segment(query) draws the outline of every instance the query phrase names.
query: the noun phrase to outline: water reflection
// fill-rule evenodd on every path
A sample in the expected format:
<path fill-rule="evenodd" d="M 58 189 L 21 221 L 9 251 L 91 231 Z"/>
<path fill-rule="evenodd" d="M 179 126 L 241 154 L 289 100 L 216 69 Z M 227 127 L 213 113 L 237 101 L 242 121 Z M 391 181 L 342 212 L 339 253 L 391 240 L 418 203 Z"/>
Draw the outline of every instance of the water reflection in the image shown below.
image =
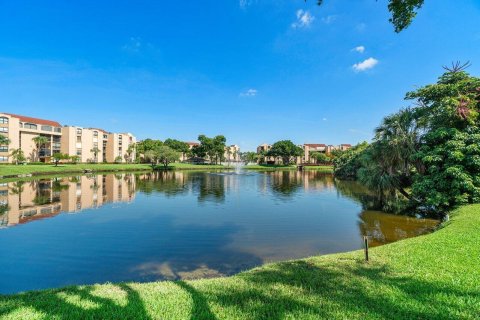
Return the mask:
<path fill-rule="evenodd" d="M 362 248 L 361 235 L 371 236 L 373 246 L 428 232 L 436 222 L 363 210 L 363 201 L 370 198 L 367 190 L 355 183 L 335 180 L 332 175 L 313 171 L 278 171 L 251 173 L 193 172 L 169 171 L 139 174 L 93 175 L 0 184 L 0 221 L 5 230 L 0 230 L 0 242 L 3 246 L 0 262 L 0 292 L 10 292 L 75 284 L 84 284 L 109 281 L 147 281 L 163 279 L 185 279 L 229 275 L 267 262 L 299 258 L 320 254 L 352 250 Z M 61 213 L 80 213 L 75 215 Z"/>
<path fill-rule="evenodd" d="M 135 176 L 131 174 L 122 174 L 120 175 L 109 175 L 77 176 L 65 178 L 32 180 L 27 182 L 22 181 L 0 184 L 0 203 L 4 208 L 0 213 L 0 227 L 6 227 L 26 223 L 43 218 L 52 217 L 62 212 L 74 213 L 89 208 L 97 208 L 107 203 L 122 201 L 127 203 L 135 198 Z"/>
<path fill-rule="evenodd" d="M 385 213 L 377 211 L 363 211 L 360 215 L 359 227 L 362 235 L 369 236 L 370 246 L 376 246 L 424 234 L 433 231 L 438 223 L 436 220 L 426 219 L 418 219 L 410 217 L 400 216 Z"/>

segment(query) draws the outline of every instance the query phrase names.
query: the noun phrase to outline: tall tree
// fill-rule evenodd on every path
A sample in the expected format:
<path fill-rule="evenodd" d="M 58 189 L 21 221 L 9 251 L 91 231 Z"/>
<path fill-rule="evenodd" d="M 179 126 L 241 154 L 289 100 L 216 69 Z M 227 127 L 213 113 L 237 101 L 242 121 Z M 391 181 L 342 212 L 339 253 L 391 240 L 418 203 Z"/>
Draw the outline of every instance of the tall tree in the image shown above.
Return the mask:
<path fill-rule="evenodd" d="M 94 147 L 89 151 L 93 154 L 94 158 L 94 162 L 97 163 L 98 161 L 98 154 L 100 151 L 101 150 L 97 147 Z"/>
<path fill-rule="evenodd" d="M 26 159 L 24 153 L 21 149 L 12 149 L 11 152 L 10 156 L 11 156 L 13 161 L 18 165 L 20 163 L 24 162 Z"/>
<path fill-rule="evenodd" d="M 40 160 L 41 148 L 41 147 L 50 142 L 50 141 L 47 137 L 43 136 L 37 136 L 31 139 L 33 140 L 33 141 L 36 146 L 37 154 L 37 160 Z"/>
<path fill-rule="evenodd" d="M 189 145 L 185 142 L 174 139 L 166 139 L 164 142 L 165 145 L 178 152 L 183 156 L 181 157 L 186 157 L 190 152 L 190 150 Z"/>
<path fill-rule="evenodd" d="M 159 147 L 154 151 L 159 161 L 163 164 L 165 169 L 168 168 L 168 165 L 173 162 L 178 161 L 180 157 L 180 153 L 169 147 L 165 145 Z"/>
<path fill-rule="evenodd" d="M 274 143 L 271 148 L 267 153 L 267 156 L 280 157 L 284 165 L 289 165 L 296 157 L 301 156 L 304 152 L 302 148 L 296 145 L 290 140 L 283 140 Z"/>

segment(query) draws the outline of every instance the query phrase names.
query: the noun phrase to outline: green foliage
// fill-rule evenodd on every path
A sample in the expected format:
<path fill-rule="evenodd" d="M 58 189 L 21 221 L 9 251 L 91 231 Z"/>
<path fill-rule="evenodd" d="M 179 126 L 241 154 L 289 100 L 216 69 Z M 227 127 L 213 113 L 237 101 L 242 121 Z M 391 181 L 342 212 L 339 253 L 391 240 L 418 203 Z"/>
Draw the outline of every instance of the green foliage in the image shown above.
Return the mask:
<path fill-rule="evenodd" d="M 12 149 L 11 152 L 10 156 L 11 156 L 13 161 L 17 164 L 21 163 L 27 160 L 24 154 L 23 150 L 19 149 Z"/>
<path fill-rule="evenodd" d="M 117 156 L 114 160 L 115 163 L 122 163 L 123 160 L 121 156 Z"/>
<path fill-rule="evenodd" d="M 361 182 L 377 192 L 381 199 L 387 195 L 397 196 L 397 192 L 410 201 L 409 206 L 430 213 L 444 213 L 455 207 L 463 204 L 480 202 L 480 118 L 478 117 L 480 108 L 480 78 L 472 77 L 463 70 L 458 62 L 440 76 L 437 83 L 423 87 L 406 95 L 406 100 L 415 100 L 416 105 L 412 108 L 404 109 L 393 115 L 386 117 L 378 128 L 373 143 L 358 154 L 354 151 L 344 153 L 334 161 L 336 176 L 347 178 L 358 177 Z"/>
<path fill-rule="evenodd" d="M 197 146 L 194 146 L 192 149 L 193 154 L 198 157 L 203 158 L 208 157 L 211 163 L 217 164 L 223 160 L 224 160 L 224 156 L 226 145 L 226 138 L 222 135 L 218 135 L 212 138 L 210 138 L 204 135 L 199 135 L 198 140 L 201 143 Z"/>
<path fill-rule="evenodd" d="M 80 156 L 77 155 L 73 155 L 69 157 L 71 162 L 74 164 L 77 164 L 80 160 Z"/>
<path fill-rule="evenodd" d="M 311 158 L 315 159 L 316 163 L 319 164 L 331 163 L 332 161 L 332 157 L 322 152 L 312 152 L 310 155 Z"/>
<path fill-rule="evenodd" d="M 70 156 L 68 154 L 60 153 L 54 153 L 52 157 L 53 160 L 55 164 L 55 166 L 58 166 L 58 163 L 62 160 L 70 159 Z"/>
<path fill-rule="evenodd" d="M 368 146 L 368 142 L 363 142 L 347 150 L 337 154 L 337 157 L 333 160 L 334 168 L 334 174 L 338 177 L 344 179 L 356 179 L 357 175 L 357 171 L 362 167 L 361 158 L 363 153 Z"/>
<path fill-rule="evenodd" d="M 248 151 L 248 152 L 241 153 L 241 157 L 242 161 L 246 163 L 246 164 L 251 163 L 255 163 L 258 161 L 259 157 L 259 155 L 255 152 Z"/>
<path fill-rule="evenodd" d="M 149 161 L 148 157 L 146 157 L 146 153 L 155 149 L 158 147 L 163 145 L 163 142 L 159 140 L 147 139 L 144 140 L 139 142 L 138 142 L 136 146 L 136 156 L 137 160 L 143 158 L 140 156 L 144 155 L 145 161 Z"/>
<path fill-rule="evenodd" d="M 294 161 L 294 157 L 302 156 L 304 152 L 302 148 L 296 145 L 290 140 L 280 140 L 282 141 L 275 142 L 267 153 L 266 156 L 278 157 L 282 158 L 283 165 L 287 165 Z"/>
<path fill-rule="evenodd" d="M 178 152 L 166 145 L 158 147 L 155 151 L 158 161 L 162 163 L 163 164 L 166 169 L 170 163 L 173 162 L 178 161 L 180 157 L 180 153 Z"/>
<path fill-rule="evenodd" d="M 424 0 L 389 0 L 388 9 L 392 15 L 389 20 L 393 25 L 396 33 L 398 33 L 407 28 L 412 22 L 416 15 L 418 10 L 423 6 Z M 318 5 L 322 5 L 325 0 L 317 0 Z"/>
<path fill-rule="evenodd" d="M 412 187 L 415 197 L 422 200 L 426 210 L 433 211 L 447 211 L 449 208 L 464 204 L 480 202 L 480 129 L 476 127 L 463 132 L 455 128 L 439 128 L 428 133 L 425 138 L 425 143 L 415 157 L 424 163 L 426 169 L 424 173 L 417 175 Z"/>
<path fill-rule="evenodd" d="M 391 12 L 392 16 L 389 20 L 394 26 L 396 33 L 400 32 L 406 28 L 411 24 L 417 13 L 417 10 L 421 8 L 425 0 L 390 0 L 388 6 L 389 11 Z"/>
<path fill-rule="evenodd" d="M 9 145 L 11 142 L 9 138 L 1 134 L 0 135 L 0 145 Z"/>
<path fill-rule="evenodd" d="M 185 142 L 173 139 L 166 139 L 163 144 L 178 152 L 185 154 L 189 153 L 189 145 Z"/>

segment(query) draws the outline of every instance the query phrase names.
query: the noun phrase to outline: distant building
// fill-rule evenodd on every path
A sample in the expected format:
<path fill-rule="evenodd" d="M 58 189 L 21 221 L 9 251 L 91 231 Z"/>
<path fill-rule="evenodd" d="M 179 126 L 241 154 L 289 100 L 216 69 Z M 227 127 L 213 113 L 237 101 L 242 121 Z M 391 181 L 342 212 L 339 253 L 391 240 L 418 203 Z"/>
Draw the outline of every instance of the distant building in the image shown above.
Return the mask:
<path fill-rule="evenodd" d="M 298 164 L 303 163 L 315 163 L 315 161 L 312 157 L 312 152 L 318 152 L 328 154 L 332 153 L 335 150 L 339 150 L 343 151 L 347 150 L 351 148 L 351 144 L 342 144 L 338 146 L 322 144 L 323 143 L 307 143 L 302 145 L 298 145 L 304 150 L 303 156 L 297 158 L 295 162 Z M 257 154 L 264 155 L 271 149 L 272 145 L 264 143 L 257 147 Z M 277 164 L 281 163 L 281 158 L 277 157 L 277 158 L 264 156 L 264 158 L 260 158 L 258 162 L 273 163 Z"/>
<path fill-rule="evenodd" d="M 240 147 L 237 145 L 231 145 L 225 147 L 225 151 L 224 156 L 226 161 L 229 162 L 239 162 L 240 160 Z"/>
<path fill-rule="evenodd" d="M 0 163 L 5 162 L 14 162 L 9 155 L 12 149 L 22 149 L 28 162 L 40 161 L 41 162 L 50 162 L 53 154 L 62 152 L 71 156 L 76 155 L 80 157 L 80 162 L 112 162 L 119 161 L 123 162 L 134 161 L 135 154 L 129 146 L 136 144 L 136 139 L 131 133 L 112 133 L 101 129 L 89 128 L 85 128 L 74 126 L 66 126 L 62 127 L 60 123 L 54 121 L 35 118 L 7 113 L 0 113 L 0 134 L 7 136 L 10 140 L 10 145 L 6 145 L 0 146 Z M 41 146 L 39 151 L 32 139 L 39 136 L 48 138 L 48 143 Z M 92 151 L 98 149 L 97 155 Z"/>
<path fill-rule="evenodd" d="M 66 126 L 62 128 L 61 148 L 61 152 L 71 155 L 76 155 L 80 157 L 80 162 L 133 162 L 135 159 L 135 153 L 130 146 L 136 144 L 136 139 L 131 133 L 113 133 L 107 132 L 101 129 L 91 128 L 85 128 L 74 126 Z M 97 151 L 95 156 L 95 150 Z"/>

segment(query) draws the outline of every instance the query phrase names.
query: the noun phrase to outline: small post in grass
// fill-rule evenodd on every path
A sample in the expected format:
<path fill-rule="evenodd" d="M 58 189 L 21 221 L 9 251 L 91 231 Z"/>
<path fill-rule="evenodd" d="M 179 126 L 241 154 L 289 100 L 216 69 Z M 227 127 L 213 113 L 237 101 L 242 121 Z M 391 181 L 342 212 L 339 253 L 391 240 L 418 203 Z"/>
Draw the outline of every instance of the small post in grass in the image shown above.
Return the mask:
<path fill-rule="evenodd" d="M 364 247 L 365 257 L 365 261 L 368 262 L 369 260 L 369 255 L 368 251 L 369 247 L 368 236 L 365 236 L 363 237 L 364 241 Z"/>

